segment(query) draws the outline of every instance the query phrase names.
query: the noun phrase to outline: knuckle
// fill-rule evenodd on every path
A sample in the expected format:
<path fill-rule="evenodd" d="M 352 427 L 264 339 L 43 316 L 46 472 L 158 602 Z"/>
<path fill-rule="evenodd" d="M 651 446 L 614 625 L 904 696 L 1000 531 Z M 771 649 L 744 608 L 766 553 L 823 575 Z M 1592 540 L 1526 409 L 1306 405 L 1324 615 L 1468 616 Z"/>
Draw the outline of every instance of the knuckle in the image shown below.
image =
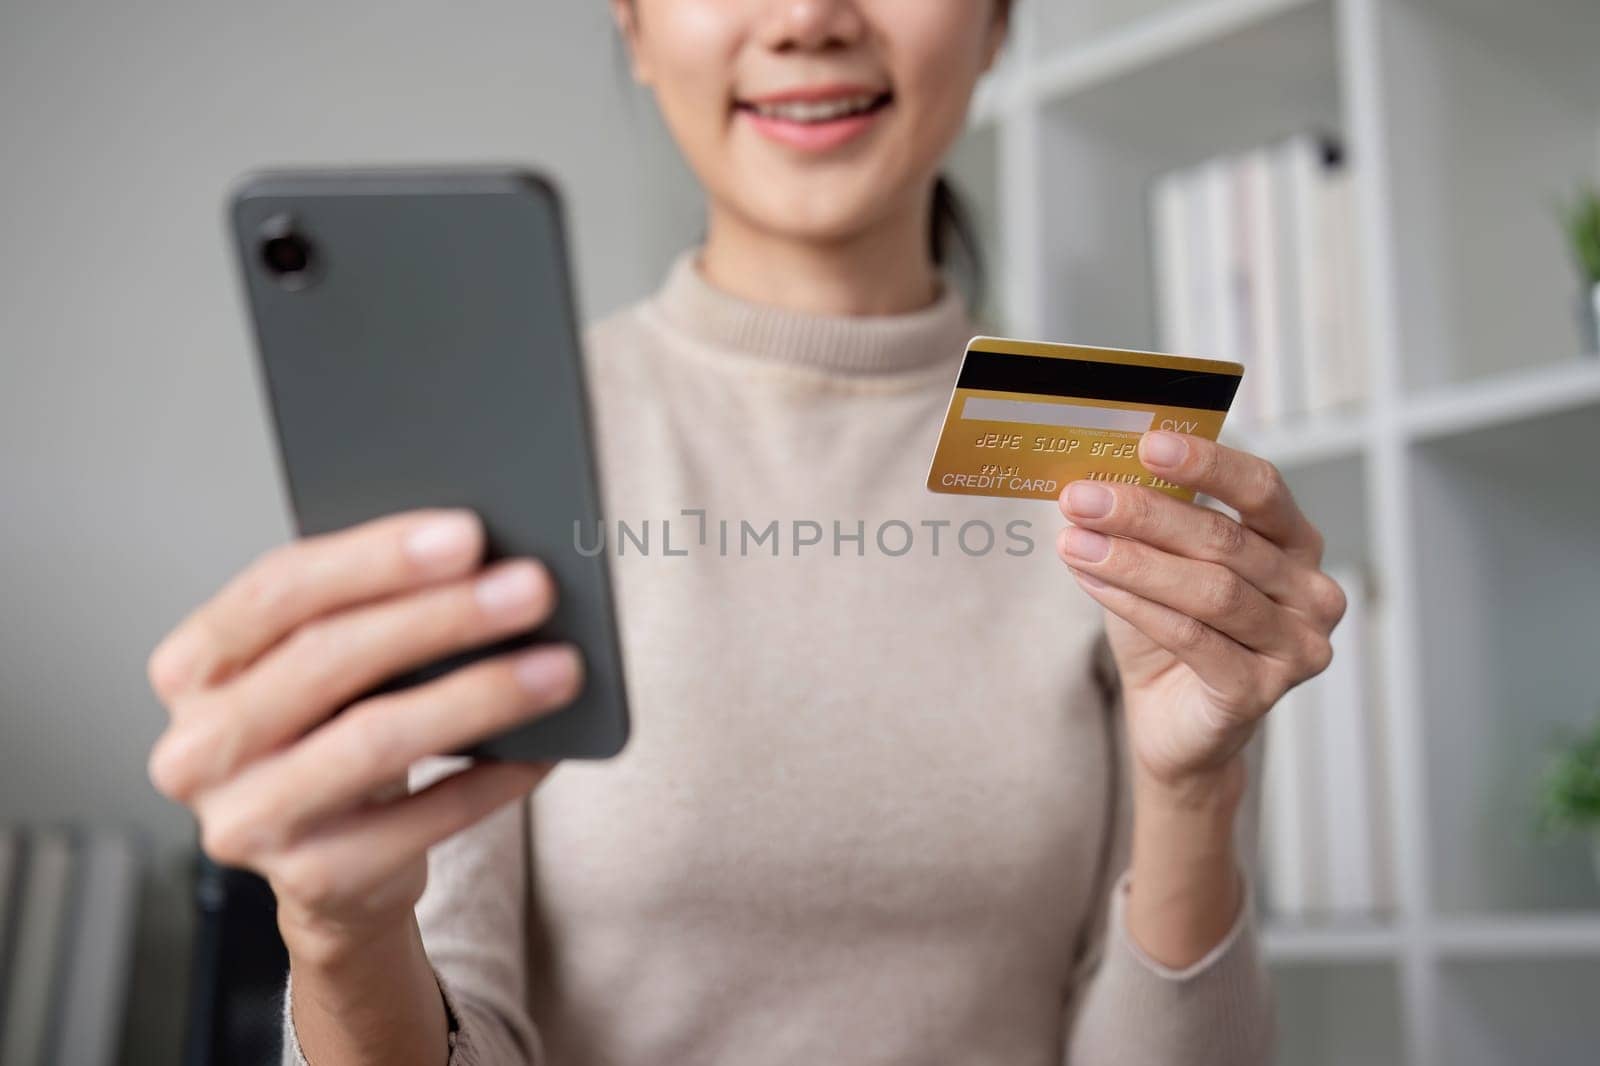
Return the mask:
<path fill-rule="evenodd" d="M 1326 550 L 1326 540 L 1322 532 L 1314 525 L 1307 523 L 1307 532 L 1306 536 L 1307 546 L 1313 558 L 1320 563 Z"/>
<path fill-rule="evenodd" d="M 441 652 L 475 646 L 502 628 L 477 603 L 474 591 L 469 589 L 442 589 L 417 593 L 404 604 L 385 611 L 380 620 L 385 627 L 393 627 L 396 635 L 395 648 L 407 648 L 414 652 L 427 649 Z"/>
<path fill-rule="evenodd" d="M 1113 536 L 1106 557 L 1100 565 L 1102 569 L 1135 589 L 1147 584 L 1154 575 L 1151 557 L 1136 544 L 1125 539 Z"/>
<path fill-rule="evenodd" d="M 343 715 L 345 732 L 342 754 L 346 772 L 360 779 L 374 782 L 386 780 L 410 764 L 412 757 L 409 739 L 400 724 L 405 716 L 385 713 L 392 701 L 386 699 L 375 699 L 349 710 Z"/>
<path fill-rule="evenodd" d="M 1253 687 L 1253 704 L 1260 709 L 1263 714 L 1273 709 L 1292 685 L 1294 680 L 1277 669 L 1262 670 Z"/>
<path fill-rule="evenodd" d="M 1109 484 L 1105 486 L 1112 492 L 1113 503 L 1110 514 L 1119 520 L 1119 526 L 1128 529 L 1142 529 L 1150 522 L 1152 511 L 1150 493 L 1155 490 L 1133 491 L 1120 491 L 1118 486 Z"/>
<path fill-rule="evenodd" d="M 1286 497 L 1288 493 L 1287 483 L 1280 469 L 1274 464 L 1268 461 L 1262 460 L 1257 468 L 1252 503 L 1257 507 L 1267 507 Z"/>
<path fill-rule="evenodd" d="M 1305 654 L 1306 664 L 1310 671 L 1309 676 L 1315 676 L 1324 672 L 1331 664 L 1334 654 L 1331 642 L 1325 637 L 1319 634 L 1314 634 L 1308 639 Z"/>
<path fill-rule="evenodd" d="M 296 588 L 293 578 L 301 550 L 299 544 L 291 543 L 273 547 L 264 552 L 238 576 L 235 592 L 243 609 L 255 615 L 276 615 L 293 597 Z"/>
<path fill-rule="evenodd" d="M 1202 606 L 1212 617 L 1225 617 L 1235 613 L 1245 606 L 1247 599 L 1247 589 L 1243 580 L 1231 571 L 1225 571 L 1214 575 L 1212 580 L 1203 584 Z"/>
<path fill-rule="evenodd" d="M 1208 634 L 1208 628 L 1201 620 L 1184 614 L 1173 626 L 1172 640 L 1177 648 L 1187 651 L 1197 650 L 1205 645 Z"/>
<path fill-rule="evenodd" d="M 1242 553 L 1246 543 L 1245 529 L 1240 523 L 1225 515 L 1211 510 L 1205 542 L 1212 556 L 1218 559 L 1232 558 Z"/>
<path fill-rule="evenodd" d="M 336 688 L 339 677 L 347 672 L 348 665 L 345 661 L 349 640 L 344 627 L 331 618 L 324 617 L 310 620 L 295 628 L 283 643 L 283 656 L 292 663 L 302 685 L 312 694 L 323 693 Z"/>
<path fill-rule="evenodd" d="M 1196 480 L 1204 484 L 1214 484 L 1222 472 L 1222 455 L 1219 449 L 1209 441 L 1194 449 L 1198 454 L 1194 460 Z"/>
<path fill-rule="evenodd" d="M 1319 572 L 1312 591 L 1314 604 L 1321 617 L 1327 620 L 1330 625 L 1335 625 L 1343 618 L 1348 606 L 1348 596 L 1336 580 L 1324 573 Z"/>
<path fill-rule="evenodd" d="M 326 909 L 340 897 L 340 879 L 338 873 L 330 864 L 314 854 L 304 854 L 291 857 L 278 864 L 274 872 L 274 890 L 306 910 L 314 911 Z"/>

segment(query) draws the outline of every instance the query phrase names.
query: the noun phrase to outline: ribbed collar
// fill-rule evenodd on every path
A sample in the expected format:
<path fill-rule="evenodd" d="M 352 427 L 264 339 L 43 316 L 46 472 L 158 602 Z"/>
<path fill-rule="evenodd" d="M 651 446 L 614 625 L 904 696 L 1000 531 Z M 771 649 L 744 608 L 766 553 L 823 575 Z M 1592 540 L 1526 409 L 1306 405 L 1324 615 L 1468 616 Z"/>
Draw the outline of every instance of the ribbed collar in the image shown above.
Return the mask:
<path fill-rule="evenodd" d="M 747 354 L 751 357 L 846 374 L 894 373 L 956 360 L 974 332 L 960 291 L 947 281 L 938 300 L 924 309 L 898 315 L 834 316 L 794 311 L 750 302 L 715 288 L 697 268 L 698 250 L 690 250 L 676 259 L 655 299 L 658 310 L 670 324 L 692 338 L 715 347 Z"/>

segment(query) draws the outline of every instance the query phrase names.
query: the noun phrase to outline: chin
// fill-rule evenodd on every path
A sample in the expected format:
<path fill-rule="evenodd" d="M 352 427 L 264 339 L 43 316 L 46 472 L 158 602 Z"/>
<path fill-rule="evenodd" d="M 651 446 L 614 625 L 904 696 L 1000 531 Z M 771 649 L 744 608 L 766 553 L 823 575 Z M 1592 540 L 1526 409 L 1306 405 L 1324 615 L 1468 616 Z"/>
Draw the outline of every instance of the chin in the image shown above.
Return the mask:
<path fill-rule="evenodd" d="M 893 213 L 904 194 L 897 187 L 894 193 L 885 192 L 883 181 L 858 177 L 835 180 L 812 173 L 798 176 L 789 181 L 775 181 L 769 176 L 759 183 L 754 179 L 743 187 L 759 190 L 758 194 L 734 198 L 735 206 L 748 220 L 761 228 L 793 239 L 816 243 L 836 243 L 858 237 L 879 225 Z"/>

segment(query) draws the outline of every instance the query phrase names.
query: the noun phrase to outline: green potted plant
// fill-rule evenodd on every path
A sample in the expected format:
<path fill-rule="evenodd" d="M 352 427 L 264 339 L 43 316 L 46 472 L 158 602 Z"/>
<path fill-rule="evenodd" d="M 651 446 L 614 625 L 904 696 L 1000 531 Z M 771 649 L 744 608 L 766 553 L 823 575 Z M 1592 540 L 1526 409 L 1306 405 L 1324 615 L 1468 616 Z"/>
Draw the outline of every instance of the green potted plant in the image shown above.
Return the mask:
<path fill-rule="evenodd" d="M 1542 827 L 1550 836 L 1585 832 L 1590 838 L 1597 879 L 1600 879 L 1600 718 L 1586 731 L 1553 757 L 1542 779 L 1540 810 Z"/>
<path fill-rule="evenodd" d="M 1600 350 L 1600 188 L 1589 186 L 1580 188 L 1571 201 L 1561 208 L 1561 220 L 1583 284 L 1582 311 L 1587 352 L 1594 353 Z"/>

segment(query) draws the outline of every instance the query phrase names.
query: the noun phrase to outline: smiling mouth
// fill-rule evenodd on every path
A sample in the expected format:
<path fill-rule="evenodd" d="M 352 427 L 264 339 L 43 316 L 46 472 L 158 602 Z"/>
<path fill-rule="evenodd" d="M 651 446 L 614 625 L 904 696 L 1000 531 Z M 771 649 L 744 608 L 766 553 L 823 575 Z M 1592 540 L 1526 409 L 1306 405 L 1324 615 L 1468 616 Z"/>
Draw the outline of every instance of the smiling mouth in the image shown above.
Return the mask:
<path fill-rule="evenodd" d="M 892 102 L 893 94 L 889 92 L 873 93 L 866 92 L 825 99 L 801 99 L 750 101 L 738 101 L 735 106 L 737 110 L 769 120 L 807 126 L 816 126 L 872 114 L 885 108 Z"/>

